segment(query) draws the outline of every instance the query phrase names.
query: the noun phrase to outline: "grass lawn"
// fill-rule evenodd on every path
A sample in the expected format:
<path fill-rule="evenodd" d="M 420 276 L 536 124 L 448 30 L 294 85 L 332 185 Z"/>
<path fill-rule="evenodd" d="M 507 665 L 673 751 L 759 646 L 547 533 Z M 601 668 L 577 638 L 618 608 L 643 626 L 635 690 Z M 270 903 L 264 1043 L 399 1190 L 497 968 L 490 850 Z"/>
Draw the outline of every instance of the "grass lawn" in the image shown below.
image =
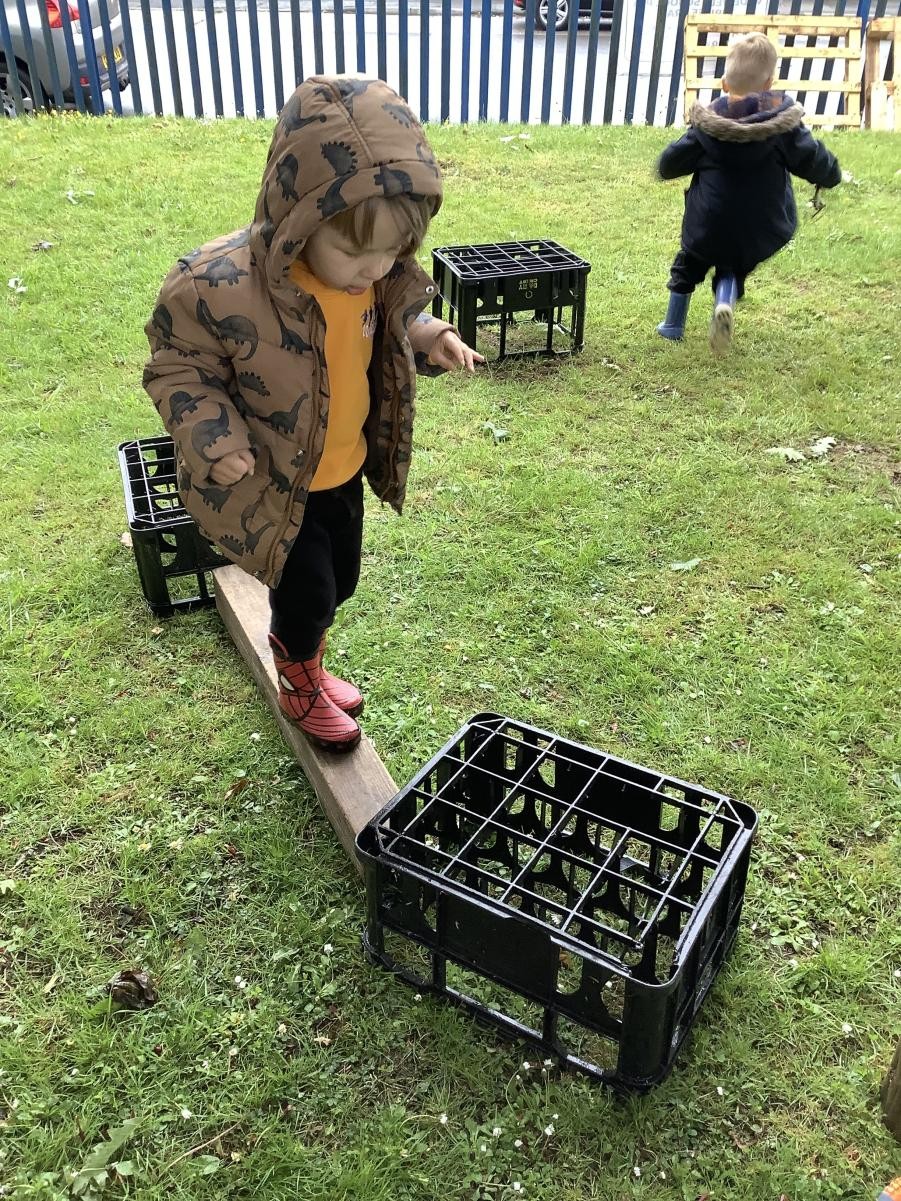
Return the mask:
<path fill-rule="evenodd" d="M 681 215 L 681 186 L 654 183 L 651 164 L 669 135 L 653 128 L 537 129 L 510 143 L 500 127 L 433 129 L 448 196 L 431 234 L 434 244 L 551 236 L 592 262 L 586 352 L 568 362 L 487 369 L 473 379 L 422 382 L 408 508 L 403 519 L 370 504 L 362 586 L 341 617 L 332 642 L 368 696 L 364 724 L 396 781 L 406 780 L 470 716 L 489 707 L 750 802 L 762 815 L 738 944 L 669 1080 L 647 1097 L 620 1102 L 580 1078 L 521 1066 L 532 1054 L 368 967 L 360 954 L 363 891 L 213 611 L 157 622 L 145 608 L 128 548 L 115 445 L 160 429 L 140 382 L 147 320 L 161 278 L 181 252 L 250 220 L 271 124 L 70 118 L 0 124 L 0 505 L 4 534 L 0 567 L 0 1195 L 16 1197 L 236 1198 L 386 1201 L 498 1198 L 765 1201 L 873 1197 L 901 1163 L 901 1150 L 880 1123 L 877 1088 L 900 1032 L 901 975 L 899 707 L 899 303 L 901 140 L 890 135 L 826 135 L 852 178 L 813 221 L 804 184 L 797 240 L 752 278 L 730 357 L 714 362 L 705 344 L 709 296 L 697 295 L 683 345 L 656 337 Z M 109 1013 L 103 984 L 128 966 L 152 972 L 161 1000 L 143 1013 Z"/>

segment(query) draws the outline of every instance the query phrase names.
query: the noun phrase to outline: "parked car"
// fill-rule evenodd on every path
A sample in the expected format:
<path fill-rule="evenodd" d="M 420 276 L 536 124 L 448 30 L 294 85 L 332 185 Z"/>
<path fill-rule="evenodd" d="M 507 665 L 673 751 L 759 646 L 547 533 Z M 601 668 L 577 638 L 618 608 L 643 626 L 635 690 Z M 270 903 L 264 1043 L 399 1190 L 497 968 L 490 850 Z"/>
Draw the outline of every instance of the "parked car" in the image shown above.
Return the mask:
<path fill-rule="evenodd" d="M 75 107 L 75 87 L 81 85 L 84 89 L 85 106 L 90 111 L 93 107 L 90 92 L 85 46 L 93 46 L 101 90 L 115 86 L 122 90 L 129 85 L 129 66 L 122 39 L 122 23 L 118 0 L 106 0 L 114 60 L 112 72 L 108 63 L 97 4 L 90 4 L 93 27 L 83 38 L 77 0 L 36 0 L 25 5 L 38 79 L 37 86 L 32 80 L 28 65 L 24 32 L 16 4 L 5 4 L 5 12 L 9 23 L 11 44 L 15 59 L 13 64 L 7 62 L 4 44 L 0 39 L 0 111 L 6 116 L 16 115 L 14 84 L 11 75 L 15 70 L 24 107 L 27 112 L 54 104 L 54 90 L 49 56 L 37 3 L 45 4 L 53 53 L 58 73 L 65 108 Z M 73 80 L 66 47 L 60 3 L 67 3 L 75 49 L 78 78 Z"/>
<path fill-rule="evenodd" d="M 554 28 L 558 31 L 567 29 L 569 25 L 571 0 L 557 0 Z M 535 12 L 536 27 L 541 30 L 547 30 L 551 5 L 549 0 L 538 0 Z M 613 19 L 614 0 L 601 0 L 600 25 L 609 25 Z M 590 20 L 592 0 L 578 0 L 578 21 Z M 513 0 L 515 8 L 521 11 L 526 10 L 526 0 Z"/>

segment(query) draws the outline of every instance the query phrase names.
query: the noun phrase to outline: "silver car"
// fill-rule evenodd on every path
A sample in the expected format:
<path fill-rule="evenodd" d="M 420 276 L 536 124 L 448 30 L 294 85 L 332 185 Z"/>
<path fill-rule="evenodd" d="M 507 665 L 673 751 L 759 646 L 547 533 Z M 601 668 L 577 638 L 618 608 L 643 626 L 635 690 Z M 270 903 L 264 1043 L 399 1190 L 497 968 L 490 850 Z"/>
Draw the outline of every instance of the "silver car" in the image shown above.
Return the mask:
<path fill-rule="evenodd" d="M 79 87 L 83 95 L 85 109 L 90 112 L 98 106 L 93 99 L 87 55 L 93 53 L 101 92 L 114 87 L 122 90 L 129 85 L 129 66 L 123 40 L 119 0 L 106 0 L 113 63 L 109 65 L 97 0 L 90 0 L 82 7 L 90 13 L 92 28 L 84 29 L 76 0 L 27 0 L 24 6 L 36 78 L 30 68 L 27 38 L 20 16 L 20 5 L 13 0 L 0 0 L 3 10 L 0 14 L 0 114 L 13 117 L 18 110 L 27 112 L 54 105 L 57 100 L 53 74 L 54 62 L 64 108 L 75 107 L 75 88 Z M 67 5 L 75 70 L 74 75 L 71 66 L 61 5 Z M 38 5 L 43 4 L 46 14 L 46 29 Z M 15 82 L 22 100 L 17 106 Z M 8 61 L 11 47 L 14 61 Z"/>

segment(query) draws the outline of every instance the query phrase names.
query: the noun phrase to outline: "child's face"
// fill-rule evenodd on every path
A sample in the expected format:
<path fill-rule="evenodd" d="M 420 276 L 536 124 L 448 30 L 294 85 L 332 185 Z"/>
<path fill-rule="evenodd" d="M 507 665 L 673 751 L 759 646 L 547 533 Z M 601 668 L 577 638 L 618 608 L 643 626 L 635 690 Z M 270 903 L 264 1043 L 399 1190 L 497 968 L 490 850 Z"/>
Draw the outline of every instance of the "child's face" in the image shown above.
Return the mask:
<path fill-rule="evenodd" d="M 300 255 L 301 260 L 316 277 L 326 286 L 355 295 L 360 295 L 389 272 L 400 254 L 405 240 L 392 213 L 391 206 L 386 204 L 379 206 L 369 246 L 364 249 L 358 248 L 327 221 L 308 238 Z"/>

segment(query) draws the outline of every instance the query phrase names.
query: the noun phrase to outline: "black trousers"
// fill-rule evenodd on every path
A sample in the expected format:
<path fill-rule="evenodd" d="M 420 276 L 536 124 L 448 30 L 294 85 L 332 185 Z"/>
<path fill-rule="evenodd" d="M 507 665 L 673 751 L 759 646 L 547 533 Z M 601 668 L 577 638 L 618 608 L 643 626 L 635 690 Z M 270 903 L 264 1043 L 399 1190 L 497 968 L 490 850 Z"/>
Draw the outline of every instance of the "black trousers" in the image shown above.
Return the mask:
<path fill-rule="evenodd" d="M 364 510 L 362 472 L 358 472 L 350 481 L 333 489 L 309 492 L 301 528 L 288 556 L 279 584 L 270 590 L 270 630 L 283 644 L 292 658 L 309 659 L 314 655 L 323 634 L 333 623 L 337 608 L 354 594 L 359 580 Z"/>
<path fill-rule="evenodd" d="M 743 297 L 745 279 L 753 268 L 748 268 L 742 271 L 723 265 L 718 265 L 696 255 L 680 250 L 673 261 L 667 286 L 670 291 L 682 294 L 691 294 L 705 278 L 710 270 L 715 269 L 712 284 L 714 290 L 721 277 L 728 274 L 734 275 L 738 283 L 738 298 Z"/>

